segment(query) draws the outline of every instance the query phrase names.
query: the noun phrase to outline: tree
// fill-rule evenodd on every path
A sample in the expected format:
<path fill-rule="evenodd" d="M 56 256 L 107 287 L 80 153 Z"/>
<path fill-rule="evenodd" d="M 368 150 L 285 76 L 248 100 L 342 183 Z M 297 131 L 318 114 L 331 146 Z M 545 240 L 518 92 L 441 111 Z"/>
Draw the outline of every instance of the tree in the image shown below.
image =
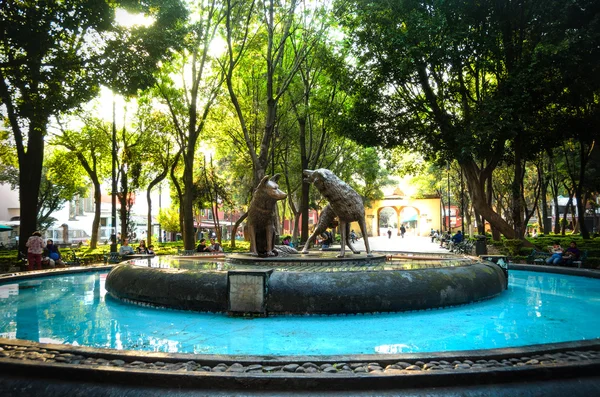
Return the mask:
<path fill-rule="evenodd" d="M 546 144 L 555 146 L 559 138 L 543 130 L 535 115 L 551 104 L 551 97 L 561 90 L 546 92 L 550 77 L 557 74 L 543 53 L 550 47 L 562 55 L 568 54 L 568 46 L 563 47 L 565 36 L 569 35 L 568 24 L 576 29 L 597 27 L 598 6 L 591 1 L 580 4 L 551 1 L 540 4 L 536 2 L 484 1 L 473 4 L 460 1 L 431 1 L 403 0 L 395 2 L 358 1 L 341 2 L 351 5 L 343 15 L 345 24 L 357 50 L 359 83 L 355 117 L 349 123 L 349 133 L 355 140 L 368 144 L 381 144 L 387 147 L 402 145 L 414 147 L 430 159 L 445 161 L 457 160 L 463 170 L 475 211 L 508 238 L 522 237 L 524 233 L 523 174 L 525 167 Z M 492 208 L 490 184 L 494 169 L 509 156 L 513 171 L 511 183 L 511 225 Z M 595 16 L 580 20 L 563 16 L 580 14 L 584 8 Z M 585 48 L 597 48 L 597 37 L 593 36 Z"/>
<path fill-rule="evenodd" d="M 67 1 L 49 0 L 41 4 L 31 1 L 22 2 L 8 1 L 0 3 L 0 18 L 3 22 L 0 27 L 0 98 L 13 134 L 19 165 L 19 186 L 21 201 L 21 236 L 29 236 L 36 227 L 36 213 L 38 194 L 41 182 L 44 151 L 44 139 L 50 117 L 66 112 L 95 97 L 100 82 L 104 81 L 111 62 L 124 64 L 114 58 L 116 48 L 126 51 L 129 57 L 156 62 L 158 58 L 149 56 L 161 54 L 159 41 L 140 40 L 144 35 L 135 35 L 135 49 L 149 51 L 131 51 L 132 46 L 124 45 L 117 46 L 105 45 L 111 39 L 122 42 L 123 35 L 115 34 L 114 7 L 122 4 L 132 8 L 143 5 L 146 9 L 167 11 L 160 14 L 155 25 L 154 39 L 163 36 L 179 20 L 172 17 L 181 9 L 176 6 L 178 1 L 169 2 L 165 7 L 156 7 L 155 2 L 122 1 Z M 24 251 L 26 238 L 20 238 L 20 249 Z"/>
<path fill-rule="evenodd" d="M 205 3 L 200 3 L 195 11 L 196 21 L 192 23 L 184 42 L 184 48 L 180 50 L 170 68 L 162 73 L 156 90 L 162 100 L 168 107 L 172 125 L 180 151 L 183 164 L 183 172 L 182 179 L 183 189 L 180 193 L 180 214 L 183 224 L 183 238 L 185 250 L 192 250 L 195 245 L 193 217 L 194 187 L 194 174 L 196 149 L 211 109 L 216 98 L 223 80 L 222 74 L 212 68 L 212 58 L 210 52 L 210 45 L 215 38 L 218 26 L 224 15 L 223 6 L 218 2 L 213 1 Z M 181 77 L 182 81 L 176 83 L 173 78 L 177 75 Z"/>
<path fill-rule="evenodd" d="M 147 219 L 147 239 L 146 243 L 149 247 L 152 243 L 152 206 L 151 191 L 158 185 L 168 176 L 171 165 L 174 161 L 175 143 L 173 138 L 172 126 L 169 119 L 165 114 L 151 110 L 153 103 L 146 98 L 140 102 L 141 108 L 138 114 L 140 132 L 144 136 L 148 137 L 143 151 L 138 153 L 142 158 L 143 184 L 146 184 L 146 197 L 148 206 Z"/>
<path fill-rule="evenodd" d="M 101 183 L 109 174 L 110 165 L 108 161 L 110 153 L 110 125 L 98 119 L 86 115 L 82 115 L 82 120 L 85 124 L 80 130 L 70 130 L 62 128 L 61 134 L 56 134 L 50 142 L 52 145 L 61 146 L 69 150 L 71 154 L 85 171 L 90 179 L 93 187 L 94 207 L 94 217 L 92 225 L 92 232 L 90 244 L 90 248 L 96 249 L 98 241 L 98 233 L 100 225 L 101 211 Z"/>
<path fill-rule="evenodd" d="M 222 239 L 219 215 L 219 208 L 232 207 L 232 201 L 228 189 L 228 183 L 223 177 L 219 175 L 219 167 L 214 166 L 212 156 L 208 162 L 204 156 L 202 167 L 195 188 L 195 199 L 199 209 L 204 209 L 209 208 L 213 214 L 213 222 L 216 232 L 218 241 L 221 243 Z"/>
<path fill-rule="evenodd" d="M 100 55 L 101 47 L 93 44 L 92 34 L 101 34 L 111 28 L 112 10 L 106 2 L 66 1 L 47 1 L 42 8 L 35 2 L 3 2 L 0 6 L 0 17 L 2 21 L 0 39 L 0 99 L 11 127 L 16 147 L 19 166 L 19 187 L 21 203 L 20 228 L 21 236 L 19 249 L 24 251 L 26 239 L 35 229 L 37 220 L 38 195 L 41 181 L 44 150 L 44 137 L 49 119 L 52 115 L 67 111 L 94 96 L 96 92 L 97 74 L 86 62 Z"/>
<path fill-rule="evenodd" d="M 336 128 L 338 115 L 347 111 L 347 100 L 349 96 L 342 88 L 347 80 L 342 54 L 335 54 L 333 44 L 328 42 L 316 44 L 309 53 L 301 60 L 295 82 L 288 91 L 287 95 L 289 106 L 293 112 L 297 130 L 295 141 L 299 152 L 299 163 L 296 168 L 297 178 L 301 183 L 300 202 L 297 210 L 290 199 L 290 207 L 297 218 L 302 214 L 302 233 L 301 240 L 305 242 L 308 238 L 309 191 L 311 184 L 303 181 L 302 170 L 320 168 L 325 164 L 335 162 L 339 157 L 348 158 L 348 152 L 339 149 L 347 147 L 339 137 L 343 135 Z M 292 40 L 292 48 L 296 56 L 300 55 L 296 42 Z M 286 170 L 288 162 L 286 161 L 281 163 Z"/>
<path fill-rule="evenodd" d="M 253 187 L 257 186 L 267 171 L 270 162 L 274 163 L 275 140 L 278 134 L 277 126 L 280 120 L 280 107 L 284 96 L 289 89 L 303 61 L 315 44 L 324 34 L 324 25 L 319 15 L 322 11 L 320 5 L 314 8 L 304 7 L 302 2 L 296 0 L 282 1 L 269 0 L 262 2 L 250 0 L 237 2 L 227 1 L 224 35 L 227 43 L 227 50 L 222 64 L 230 103 L 240 126 L 235 130 L 237 135 L 236 139 L 245 146 L 246 154 L 252 163 Z"/>
<path fill-rule="evenodd" d="M 163 230 L 168 231 L 166 232 L 176 233 L 181 231 L 179 219 L 179 214 L 177 210 L 173 208 L 169 209 L 162 209 L 159 211 L 158 220 Z"/>
<path fill-rule="evenodd" d="M 84 176 L 85 173 L 73 154 L 68 151 L 55 151 L 52 152 L 44 162 L 43 173 L 38 201 L 37 216 L 37 230 L 46 230 L 57 220 L 51 216 L 52 213 L 62 208 L 64 204 L 72 200 L 76 196 L 83 197 L 86 193 L 88 181 Z"/>

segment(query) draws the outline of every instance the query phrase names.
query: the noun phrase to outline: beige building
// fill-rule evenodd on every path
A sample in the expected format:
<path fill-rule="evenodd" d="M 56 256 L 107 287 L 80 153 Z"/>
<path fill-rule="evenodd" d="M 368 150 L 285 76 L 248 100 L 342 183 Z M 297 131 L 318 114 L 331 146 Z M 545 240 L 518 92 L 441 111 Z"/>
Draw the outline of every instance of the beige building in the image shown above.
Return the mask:
<path fill-rule="evenodd" d="M 438 230 L 442 229 L 441 220 L 441 199 L 438 197 L 430 197 L 417 199 L 405 196 L 400 189 L 396 189 L 392 194 L 386 196 L 381 200 L 373 202 L 370 208 L 366 208 L 365 211 L 368 234 L 371 236 L 382 235 L 386 235 L 388 229 L 392 230 L 393 235 L 400 235 L 400 226 L 405 225 L 407 234 L 418 236 L 429 236 L 431 229 Z M 358 225 L 354 223 L 351 227 L 357 231 Z"/>

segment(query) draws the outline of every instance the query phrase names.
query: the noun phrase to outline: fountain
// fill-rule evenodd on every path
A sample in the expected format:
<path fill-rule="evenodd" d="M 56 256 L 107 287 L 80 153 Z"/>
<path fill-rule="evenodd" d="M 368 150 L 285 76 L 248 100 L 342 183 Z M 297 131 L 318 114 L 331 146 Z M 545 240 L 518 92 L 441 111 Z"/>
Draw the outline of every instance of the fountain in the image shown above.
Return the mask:
<path fill-rule="evenodd" d="M 597 294 L 598 282 L 574 285 L 570 279 L 543 281 L 551 290 L 544 292 L 538 275 L 518 275 L 510 293 L 504 293 L 508 276 L 499 265 L 473 257 L 408 253 L 390 255 L 370 252 L 361 253 L 345 241 L 352 253 L 332 251 L 292 252 L 269 242 L 270 227 L 259 228 L 260 220 L 252 225 L 256 237 L 252 252 L 228 255 L 223 261 L 213 256 L 139 259 L 117 265 L 109 272 L 87 268 L 54 270 L 53 274 L 67 276 L 61 281 L 36 277 L 36 273 L 13 276 L 3 292 L 7 297 L 25 295 L 44 283 L 50 285 L 53 295 L 41 294 L 39 299 L 27 299 L 16 311 L 16 339 L 0 339 L 0 393 L 11 395 L 104 395 L 109 394 L 154 395 L 195 393 L 237 395 L 267 395 L 325 393 L 352 394 L 360 389 L 400 395 L 409 390 L 436 388 L 450 393 L 470 395 L 503 395 L 526 394 L 533 387 L 542 395 L 550 396 L 579 391 L 581 395 L 593 395 L 600 385 L 597 372 L 600 367 L 600 345 L 595 321 L 581 334 L 582 313 L 598 310 L 595 300 L 582 305 L 582 297 Z M 99 330 L 102 344 L 60 345 L 53 339 L 76 334 L 86 339 Z M 69 306 L 81 317 L 80 327 L 53 330 L 53 325 L 76 316 L 67 310 Z M 436 350 L 402 350 L 423 340 L 443 342 Z M 340 353 L 309 353 L 311 348 L 294 349 L 321 340 L 327 334 L 323 347 Z M 231 316 L 158 310 L 126 304 L 130 302 L 150 306 L 227 314 Z M 344 347 L 363 339 L 373 342 L 368 354 Z M 559 304 L 566 294 L 552 290 L 558 287 L 583 293 L 567 303 Z M 94 282 L 85 286 L 73 272 L 88 272 Z M 569 269 L 575 275 L 599 278 L 598 274 L 580 269 Z M 160 353 L 155 347 L 163 332 L 166 349 L 177 347 Z M 541 327 L 550 337 L 549 343 L 536 341 Z M 255 355 L 247 350 L 233 351 L 239 344 L 257 349 Z M 520 304 L 530 304 L 534 296 L 535 305 L 523 313 Z M 318 314 L 314 316 L 281 317 L 281 314 Z M 535 282 L 524 296 L 522 285 Z M 450 306 L 461 306 L 438 311 L 422 310 Z M 339 207 L 331 205 L 328 210 L 338 216 Z M 103 298 L 105 292 L 125 303 Z M 177 268 L 165 268 L 167 261 L 175 261 Z M 84 298 L 68 292 L 80 288 Z M 510 343 L 522 337 L 526 345 Z M 415 311 L 416 321 L 411 314 L 393 312 Z M 500 339 L 487 343 L 492 334 Z M 540 270 L 565 271 L 536 266 Z M 371 312 L 391 314 L 356 315 Z M 167 320 L 157 319 L 171 312 Z M 187 344 L 184 350 L 173 344 Z M 266 184 L 277 184 L 270 177 Z M 486 300 L 475 305 L 463 304 Z M 512 329 L 519 322 L 523 328 Z M 446 338 L 454 339 L 446 346 Z"/>
<path fill-rule="evenodd" d="M 287 196 L 277 186 L 278 175 L 263 178 L 256 190 L 249 209 L 248 227 L 251 243 L 250 253 L 229 255 L 221 268 L 196 270 L 156 268 L 131 264 L 121 264 L 112 270 L 106 281 L 107 292 L 117 299 L 169 308 L 208 312 L 225 312 L 231 315 L 258 316 L 289 314 L 341 314 L 419 310 L 460 305 L 483 300 L 499 295 L 507 286 L 507 275 L 497 264 L 468 258 L 440 258 L 432 265 L 410 270 L 403 266 L 388 262 L 388 256 L 370 252 L 362 200 L 353 189 L 326 169 L 304 170 L 305 180 L 313 184 L 329 201 L 326 211 L 339 219 L 342 246 L 340 252 L 310 252 L 307 248 L 318 233 L 328 227 L 329 216 L 323 216 L 302 252 L 274 246 L 274 214 L 276 202 Z M 365 240 L 366 253 L 357 252 L 350 240 L 350 224 L 357 220 Z M 419 261 L 419 256 L 413 256 L 411 262 Z M 353 254 L 344 253 L 347 245 Z"/>

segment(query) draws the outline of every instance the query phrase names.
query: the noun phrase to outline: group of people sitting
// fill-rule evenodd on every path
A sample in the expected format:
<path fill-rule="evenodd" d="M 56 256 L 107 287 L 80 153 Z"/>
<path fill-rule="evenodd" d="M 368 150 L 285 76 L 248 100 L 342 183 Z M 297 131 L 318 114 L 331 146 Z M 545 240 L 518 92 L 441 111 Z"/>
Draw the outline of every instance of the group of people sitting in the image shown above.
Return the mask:
<path fill-rule="evenodd" d="M 573 262 L 579 260 L 581 253 L 577 246 L 576 242 L 571 241 L 568 248 L 563 251 L 559 241 L 555 241 L 553 245 L 549 249 L 551 256 L 546 259 L 546 263 L 549 265 L 564 265 L 568 266 L 573 264 Z"/>
<path fill-rule="evenodd" d="M 124 239 L 121 246 L 119 250 L 119 255 L 122 256 L 132 255 L 136 254 L 141 255 L 143 254 L 148 255 L 154 255 L 154 245 L 146 246 L 145 240 L 140 240 L 138 247 L 134 250 L 129 244 L 128 239 Z"/>
<path fill-rule="evenodd" d="M 62 267 L 66 267 L 66 265 L 62 258 L 59 248 L 54 244 L 52 239 L 44 240 L 41 235 L 41 232 L 35 231 L 26 243 L 28 250 L 27 258 L 28 260 L 28 270 L 41 270 L 43 266 L 49 268 Z"/>
<path fill-rule="evenodd" d="M 459 230 L 453 235 L 450 234 L 450 232 L 441 232 L 437 230 L 435 232 L 432 228 L 430 235 L 432 243 L 439 239 L 440 247 L 444 247 L 444 246 L 450 250 L 452 250 L 454 246 L 464 241 L 464 236 L 461 230 Z"/>
<path fill-rule="evenodd" d="M 210 240 L 210 245 L 206 245 L 206 239 L 204 238 L 201 239 L 197 247 L 196 252 L 203 253 L 214 253 L 223 252 L 223 249 L 221 245 L 217 242 L 216 241 L 215 237 L 211 237 Z"/>

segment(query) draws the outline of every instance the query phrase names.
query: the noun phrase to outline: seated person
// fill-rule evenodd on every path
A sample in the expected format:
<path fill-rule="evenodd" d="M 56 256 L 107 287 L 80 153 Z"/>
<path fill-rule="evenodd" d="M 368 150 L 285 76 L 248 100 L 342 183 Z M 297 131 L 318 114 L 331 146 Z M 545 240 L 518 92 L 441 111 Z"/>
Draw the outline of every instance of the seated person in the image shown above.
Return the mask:
<path fill-rule="evenodd" d="M 581 253 L 579 249 L 578 250 L 577 245 L 575 241 L 571 241 L 569 246 L 564 253 L 562 257 L 563 260 L 562 263 L 568 266 L 572 265 L 574 261 L 575 261 L 579 260 Z"/>
<path fill-rule="evenodd" d="M 43 258 L 43 264 L 45 261 L 47 265 L 52 268 L 57 267 L 65 267 L 66 265 L 62 260 L 62 256 L 57 246 L 53 244 L 53 240 L 49 239 L 44 249 Z"/>
<path fill-rule="evenodd" d="M 154 246 L 152 245 L 151 244 L 148 248 L 147 252 L 149 255 L 153 255 L 155 254 L 154 250 Z"/>
<path fill-rule="evenodd" d="M 56 266 L 55 261 L 49 257 L 45 256 L 45 253 L 42 257 L 41 264 L 43 269 L 51 268 L 55 268 Z"/>
<path fill-rule="evenodd" d="M 546 259 L 546 263 L 549 265 L 557 265 L 562 261 L 563 255 L 563 251 L 561 246 L 560 245 L 559 241 L 555 241 L 552 247 L 549 248 L 549 250 L 552 255 L 548 258 Z"/>
<path fill-rule="evenodd" d="M 208 251 L 214 253 L 223 252 L 223 250 L 222 246 L 218 243 L 216 242 L 214 237 L 211 237 L 210 240 L 210 246 L 208 246 Z"/>
<path fill-rule="evenodd" d="M 148 248 L 146 247 L 145 240 L 141 240 L 137 248 L 136 249 L 136 253 L 139 254 L 148 254 Z"/>
<path fill-rule="evenodd" d="M 322 237 L 324 237 L 324 241 L 323 239 L 321 243 L 322 248 L 329 248 L 333 243 L 333 237 L 331 232 L 327 230 L 326 230 L 322 233 Z"/>
<path fill-rule="evenodd" d="M 451 236 L 449 232 L 444 232 L 446 233 L 442 233 L 442 234 L 440 237 L 440 247 L 443 247 L 444 243 L 447 243 L 451 240 Z"/>
<path fill-rule="evenodd" d="M 128 239 L 124 239 L 122 244 L 119 250 L 119 255 L 123 256 L 135 254 L 134 253 L 133 247 L 129 246 L 129 242 Z"/>
<path fill-rule="evenodd" d="M 291 242 L 291 237 L 289 236 L 287 236 L 283 239 L 282 244 L 288 246 L 293 247 L 293 244 Z"/>
<path fill-rule="evenodd" d="M 459 230 L 455 235 L 451 237 L 451 241 L 448 244 L 448 249 L 452 251 L 453 247 L 458 244 L 462 242 L 464 237 L 462 234 L 461 230 Z"/>
<path fill-rule="evenodd" d="M 201 253 L 206 252 L 210 252 L 206 244 L 206 239 L 204 238 L 202 238 L 199 243 L 196 249 L 196 252 L 200 252 Z"/>

